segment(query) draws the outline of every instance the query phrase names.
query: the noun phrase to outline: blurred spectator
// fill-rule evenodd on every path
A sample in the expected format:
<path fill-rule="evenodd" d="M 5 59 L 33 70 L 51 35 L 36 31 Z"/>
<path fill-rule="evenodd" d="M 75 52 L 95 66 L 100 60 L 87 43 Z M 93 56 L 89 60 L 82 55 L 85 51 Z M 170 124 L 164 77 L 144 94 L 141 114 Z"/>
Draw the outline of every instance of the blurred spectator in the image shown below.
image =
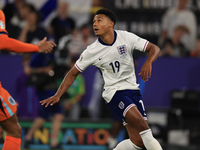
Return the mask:
<path fill-rule="evenodd" d="M 93 15 L 94 14 L 95 14 L 96 11 L 100 9 L 104 6 L 104 4 L 102 0 L 92 0 L 92 10 L 91 10 Z"/>
<path fill-rule="evenodd" d="M 87 46 L 94 42 L 96 39 L 96 38 L 92 36 L 92 30 L 90 26 L 91 25 L 86 24 L 81 27 L 80 31 L 79 33 L 79 29 L 76 33 L 67 35 L 61 38 L 58 45 L 57 49 L 55 52 L 55 61 L 57 65 L 63 65 L 67 66 L 71 65 L 71 60 L 72 58 L 76 60 L 83 51 L 84 50 L 85 50 Z M 77 119 L 79 117 L 80 113 L 80 104 L 78 103 L 74 105 L 73 106 L 73 110 L 69 110 L 71 111 L 70 114 L 73 114 L 75 115 L 71 118 L 73 119 Z M 83 108 L 81 114 L 84 114 L 86 117 L 88 114 L 88 108 L 84 108 L 84 111 Z M 68 104 L 66 105 L 69 105 L 69 101 Z M 64 69 L 60 68 L 61 69 L 63 70 Z M 74 112 L 75 110 L 76 112 L 76 113 Z M 68 115 L 70 116 L 72 115 Z M 97 109 L 96 110 L 97 112 Z"/>
<path fill-rule="evenodd" d="M 57 50 L 55 52 L 55 60 L 57 63 L 58 64 L 62 64 L 69 65 L 70 61 L 71 61 L 71 57 L 75 57 L 78 58 L 81 53 L 85 50 L 87 46 L 94 42 L 96 39 L 96 38 L 92 36 L 92 30 L 90 26 L 91 25 L 86 24 L 81 27 L 80 32 L 78 31 L 76 34 L 75 31 L 73 35 L 71 34 L 65 36 L 60 39 Z"/>
<path fill-rule="evenodd" d="M 49 30 L 51 30 L 58 40 L 63 36 L 67 34 L 72 33 L 75 28 L 75 23 L 73 19 L 68 16 L 68 7 L 69 7 L 67 2 L 63 1 L 59 1 L 58 8 L 57 7 L 58 15 L 51 21 L 50 25 Z"/>
<path fill-rule="evenodd" d="M 8 3 L 3 9 L 4 14 L 5 13 L 6 24 L 8 25 L 8 23 L 9 23 L 11 18 L 15 15 L 19 15 L 19 11 L 23 4 L 24 4 L 24 0 L 16 0 L 12 3 Z M 6 27 L 7 29 L 7 26 Z"/>
<path fill-rule="evenodd" d="M 65 98 L 61 101 L 63 101 L 63 105 L 66 112 L 66 114 L 70 119 L 74 120 L 78 120 L 80 118 L 81 108 L 81 104 L 78 102 L 80 102 L 82 98 L 85 93 L 85 88 L 84 77 L 80 74 L 79 74 L 73 83 L 70 87 L 67 92 L 67 99 Z M 77 59 L 76 58 L 72 58 L 70 65 L 70 70 L 73 67 Z M 62 80 L 63 79 L 59 79 L 58 82 L 58 87 L 61 84 Z"/>
<path fill-rule="evenodd" d="M 191 52 L 190 55 L 192 57 L 200 58 L 200 39 L 197 39 L 195 47 Z"/>
<path fill-rule="evenodd" d="M 101 102 L 102 98 L 103 82 L 104 82 L 100 72 L 98 69 L 95 73 L 94 78 L 91 94 L 91 98 L 89 103 L 88 105 L 88 109 L 90 117 L 93 120 L 98 120 L 100 118 Z"/>
<path fill-rule="evenodd" d="M 160 49 L 162 49 L 160 53 L 160 56 L 165 56 L 180 57 L 189 56 L 189 52 L 182 43 L 181 40 L 184 35 L 184 34 L 189 32 L 187 28 L 184 27 L 186 26 L 178 26 L 174 28 L 174 32 L 173 33 L 172 38 L 170 38 L 166 39 L 164 43 L 162 48 Z"/>
<path fill-rule="evenodd" d="M 75 57 L 77 57 L 78 58 L 81 53 L 85 50 L 87 46 L 93 43 L 96 39 L 96 38 L 92 36 L 92 29 L 90 25 L 87 24 L 83 25 L 80 29 L 80 33 L 79 31 L 76 35 L 75 33 L 74 35 L 70 43 L 69 42 L 70 56 Z"/>
<path fill-rule="evenodd" d="M 53 89 L 49 89 L 47 81 L 48 82 L 50 81 L 49 76 L 52 71 L 53 68 L 51 62 L 54 62 L 54 58 L 53 53 L 49 54 L 41 54 L 35 53 L 31 55 L 31 60 L 29 65 L 30 66 L 26 68 L 27 73 L 31 76 L 27 83 L 28 84 L 36 87 L 36 94 L 39 100 L 38 102 L 48 97 L 53 95 L 55 91 Z M 42 126 L 51 116 L 52 115 L 54 116 L 52 121 L 53 123 L 52 131 L 53 131 L 52 135 L 51 146 L 53 148 L 57 148 L 58 144 L 58 132 L 59 134 L 61 124 L 64 118 L 63 111 L 63 110 L 59 103 L 58 102 L 55 106 L 46 108 L 43 106 L 39 105 L 38 110 L 38 117 L 34 120 L 33 125 L 27 133 L 25 137 L 25 141 L 30 141 L 35 130 Z M 40 28 L 38 24 L 39 22 L 39 15 L 34 11 L 27 16 L 26 23 L 25 25 L 19 33 L 18 39 L 23 42 L 26 42 L 34 44 L 45 36 L 48 36 L 46 30 L 41 27 Z M 26 148 L 26 143 L 25 146 Z"/>
<path fill-rule="evenodd" d="M 120 130 L 124 128 L 123 124 L 122 124 L 120 119 L 117 115 L 112 113 L 112 120 L 113 118 L 112 122 L 111 133 L 108 139 L 108 148 L 110 149 L 114 149 L 118 143 L 118 142 L 122 142 L 120 141 L 118 141 L 117 137 L 119 134 Z"/>
<path fill-rule="evenodd" d="M 53 124 L 52 128 L 51 147 L 52 148 L 59 148 L 58 137 L 58 133 L 60 132 L 61 124 L 64 118 L 63 112 L 63 108 L 60 105 L 60 103 L 58 103 L 53 106 L 46 107 L 41 105 L 39 105 L 38 116 L 33 122 L 33 124 L 25 136 L 25 143 L 27 143 L 29 143 L 26 141 L 30 141 L 35 130 L 39 128 L 52 116 L 53 116 L 52 124 Z M 41 78 L 44 80 L 47 79 L 50 74 L 52 70 L 52 66 L 51 66 L 50 62 L 53 62 L 53 54 L 42 54 L 34 53 L 36 54 L 32 54 L 32 56 L 30 64 L 29 73 L 33 75 L 34 74 L 41 75 L 41 77 L 45 77 L 42 75 L 46 74 L 45 78 Z M 49 97 L 50 96 L 52 96 L 55 92 L 54 90 L 48 89 L 48 83 L 44 82 L 47 84 L 45 85 L 41 85 L 39 86 L 35 85 L 36 87 L 36 93 L 39 100 L 40 101 Z M 35 82 L 36 83 L 35 79 L 34 81 L 33 79 L 33 86 Z M 50 80 L 49 83 L 54 82 Z M 38 76 L 38 81 L 40 77 Z M 25 148 L 26 148 L 26 144 L 25 144 Z"/>
<path fill-rule="evenodd" d="M 30 54 L 24 54 L 23 56 L 23 60 L 22 64 L 24 68 L 23 72 L 22 72 L 17 76 L 16 83 L 16 100 L 18 104 L 18 109 L 17 114 L 20 119 L 33 119 L 37 117 L 38 99 L 36 95 L 36 90 L 34 87 L 28 86 L 26 85 L 26 81 L 29 77 L 29 74 L 27 74 L 27 67 L 28 67 L 31 56 Z"/>
<path fill-rule="evenodd" d="M 69 43 L 70 43 L 73 36 L 72 34 L 65 36 L 60 39 L 59 42 L 59 43 L 55 52 L 55 61 L 57 65 L 69 66 L 70 62 L 71 62 L 71 58 L 69 52 L 70 52 L 69 47 Z"/>
<path fill-rule="evenodd" d="M 92 0 L 92 4 L 91 11 L 90 23 L 93 24 L 93 20 L 97 10 L 101 9 L 101 7 L 102 9 L 104 5 L 103 0 Z"/>
<path fill-rule="evenodd" d="M 162 24 L 162 28 L 161 37 L 159 40 L 159 46 L 161 46 L 165 40 L 167 38 L 171 38 L 175 27 L 179 25 L 182 25 L 188 28 L 190 34 L 185 34 L 183 38 L 181 40 L 186 47 L 186 48 L 190 50 L 194 49 L 196 39 L 197 35 L 197 24 L 195 14 L 190 10 L 189 10 L 186 8 L 188 0 L 178 0 L 178 6 L 175 8 L 171 8 L 168 10 L 167 11 L 163 17 Z"/>
<path fill-rule="evenodd" d="M 17 36 L 18 40 L 20 40 L 20 41 L 34 44 L 41 40 L 46 36 L 47 36 L 47 33 L 45 29 L 41 27 L 40 28 L 38 24 L 40 20 L 38 13 L 35 11 L 34 11 L 32 12 L 27 16 L 26 23 L 23 28 L 19 30 Z"/>
<path fill-rule="evenodd" d="M 33 5 L 27 3 L 23 3 L 21 7 L 19 9 L 19 15 L 14 15 L 10 20 L 10 22 L 8 22 L 7 29 L 9 33 L 9 36 L 13 38 L 15 38 L 16 34 L 16 33 L 19 29 L 24 27 L 26 23 L 27 18 L 31 12 L 35 11 L 35 9 Z"/>
<path fill-rule="evenodd" d="M 56 36 L 54 34 L 52 30 L 53 29 L 49 27 L 48 29 L 47 27 L 47 38 L 49 41 L 53 41 L 54 43 L 58 44 L 58 40 Z"/>

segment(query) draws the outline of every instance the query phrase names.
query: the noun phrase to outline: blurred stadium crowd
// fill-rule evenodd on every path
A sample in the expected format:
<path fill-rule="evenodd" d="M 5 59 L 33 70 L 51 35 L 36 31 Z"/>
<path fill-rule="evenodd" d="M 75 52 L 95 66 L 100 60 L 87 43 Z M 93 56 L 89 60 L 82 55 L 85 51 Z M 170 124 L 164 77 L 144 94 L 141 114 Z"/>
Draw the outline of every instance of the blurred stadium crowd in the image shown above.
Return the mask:
<path fill-rule="evenodd" d="M 109 8 L 115 12 L 117 16 L 118 22 L 115 27 L 117 29 L 128 30 L 142 37 L 159 46 L 161 50 L 160 57 L 189 58 L 200 58 L 200 35 L 199 28 L 200 0 L 137 0 L 116 0 L 112 1 L 100 0 L 84 0 L 80 1 L 66 0 L 47 0 L 45 5 L 39 9 L 36 0 L 15 0 L 14 2 L 6 3 L 2 9 L 6 17 L 6 28 L 10 37 L 26 42 L 34 44 L 46 37 L 58 44 L 53 53 L 49 54 L 23 54 L 23 70 L 18 76 L 16 80 L 16 96 L 15 98 L 19 105 L 18 112 L 19 119 L 35 119 L 33 127 L 29 130 L 25 136 L 26 140 L 30 140 L 35 129 L 40 126 L 54 114 L 53 120 L 55 131 L 58 131 L 64 118 L 69 118 L 72 120 L 77 120 L 81 118 L 89 118 L 95 120 L 102 117 L 109 117 L 114 118 L 108 111 L 104 103 L 101 99 L 101 93 L 103 82 L 99 73 L 95 73 L 94 77 L 93 92 L 89 103 L 85 106 L 81 101 L 86 92 L 85 82 L 84 76 L 80 75 L 62 98 L 61 102 L 52 108 L 45 108 L 38 105 L 39 101 L 49 97 L 53 94 L 60 84 L 64 76 L 74 64 L 80 55 L 87 46 L 95 41 L 97 37 L 94 36 L 92 28 L 92 22 L 95 12 L 100 8 L 105 7 Z M 140 57 L 144 57 L 146 53 L 135 52 L 134 55 L 137 68 L 137 61 Z M 1 55 L 19 55 L 17 54 L 1 51 Z M 116 130 L 122 129 L 119 124 L 115 124 Z M 117 135 L 117 131 L 112 131 L 113 138 Z M 53 148 L 57 143 L 55 139 L 52 143 Z M 53 138 L 57 139 L 57 134 Z M 23 107 L 24 104 L 29 107 Z"/>
<path fill-rule="evenodd" d="M 50 54 L 23 54 L 23 63 L 24 70 L 21 74 L 17 79 L 16 87 L 19 99 L 26 99 L 26 95 L 28 94 L 24 88 L 31 88 L 34 101 L 37 102 L 39 101 L 35 99 L 41 100 L 50 96 L 56 90 L 64 76 L 73 65 L 85 48 L 96 40 L 96 36 L 95 38 L 92 31 L 92 19 L 91 12 L 87 12 L 85 21 L 77 24 L 76 19 L 68 15 L 70 4 L 66 1 L 49 1 L 49 6 L 45 9 L 50 9 L 54 8 L 52 17 L 50 17 L 48 25 L 44 25 L 43 21 L 45 17 L 42 11 L 37 10 L 33 3 L 22 0 L 17 0 L 12 3 L 8 3 L 4 6 L 3 10 L 5 14 L 6 18 L 6 28 L 9 33 L 10 37 L 20 40 L 20 41 L 35 44 L 44 37 L 55 42 L 58 45 L 54 52 Z M 63 106 L 66 111 L 70 109 L 72 104 L 75 105 L 81 98 L 85 93 L 84 79 L 81 75 L 77 80 L 77 83 L 71 91 L 70 93 L 66 93 L 66 97 L 62 99 L 67 99 L 70 101 L 63 100 Z M 94 13 L 97 9 L 102 7 L 102 1 L 93 0 L 95 1 L 90 1 L 87 7 L 91 7 L 96 9 Z M 1 55 L 16 55 L 16 54 L 3 51 L 2 50 Z M 22 117 L 28 115 L 22 111 L 23 112 L 18 112 L 19 117 L 22 116 Z M 29 117 L 34 117 L 37 115 L 33 113 L 32 116 L 26 116 Z M 77 118 L 79 114 L 76 115 L 71 118 Z M 85 15 L 84 14 L 79 16 L 81 17 Z M 20 108 L 20 102 L 18 102 L 19 106 Z M 81 21 L 81 18 L 77 19 Z M 39 96 L 33 96 L 35 95 L 41 95 Z"/>

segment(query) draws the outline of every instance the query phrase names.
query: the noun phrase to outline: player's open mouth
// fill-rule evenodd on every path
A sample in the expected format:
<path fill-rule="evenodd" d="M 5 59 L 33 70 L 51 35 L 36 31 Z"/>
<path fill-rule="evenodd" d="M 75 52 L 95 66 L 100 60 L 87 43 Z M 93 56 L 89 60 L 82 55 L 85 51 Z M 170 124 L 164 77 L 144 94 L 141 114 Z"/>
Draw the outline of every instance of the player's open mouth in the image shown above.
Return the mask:
<path fill-rule="evenodd" d="M 96 32 L 100 29 L 94 29 L 94 32 Z"/>

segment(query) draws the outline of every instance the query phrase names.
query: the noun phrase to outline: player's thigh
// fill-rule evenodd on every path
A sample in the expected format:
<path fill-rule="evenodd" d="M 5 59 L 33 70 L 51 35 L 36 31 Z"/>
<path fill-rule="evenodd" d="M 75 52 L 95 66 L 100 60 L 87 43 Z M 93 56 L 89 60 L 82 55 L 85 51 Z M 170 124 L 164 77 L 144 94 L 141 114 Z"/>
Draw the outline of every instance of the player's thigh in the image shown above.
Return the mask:
<path fill-rule="evenodd" d="M 136 106 L 132 107 L 127 111 L 125 118 L 125 121 L 128 125 L 133 127 L 139 132 L 149 129 L 149 127 L 147 123 L 148 122 L 144 120 L 144 118 L 139 111 Z"/>
<path fill-rule="evenodd" d="M 16 112 L 13 116 L 1 122 L 0 123 L 0 124 L 4 130 L 5 130 L 7 135 L 10 136 L 17 137 L 15 138 L 20 138 L 21 136 L 21 132 L 22 130 L 20 124 L 19 126 L 18 118 L 16 114 Z"/>
<path fill-rule="evenodd" d="M 138 131 L 133 127 L 127 124 L 125 126 L 129 136 L 130 140 L 137 146 L 142 147 L 140 148 L 144 147 L 144 145 L 142 141 L 141 136 L 140 136 Z"/>
<path fill-rule="evenodd" d="M 129 125 L 134 127 L 139 131 L 143 129 L 146 129 L 146 127 L 140 128 L 146 119 L 147 119 L 145 110 L 144 109 L 142 99 L 140 92 L 141 91 L 135 90 L 124 90 L 120 91 L 117 91 L 110 102 L 108 103 L 107 104 L 111 111 L 119 116 L 123 121 L 123 123 L 124 125 L 128 123 Z M 144 125 L 146 125 L 145 123 Z"/>

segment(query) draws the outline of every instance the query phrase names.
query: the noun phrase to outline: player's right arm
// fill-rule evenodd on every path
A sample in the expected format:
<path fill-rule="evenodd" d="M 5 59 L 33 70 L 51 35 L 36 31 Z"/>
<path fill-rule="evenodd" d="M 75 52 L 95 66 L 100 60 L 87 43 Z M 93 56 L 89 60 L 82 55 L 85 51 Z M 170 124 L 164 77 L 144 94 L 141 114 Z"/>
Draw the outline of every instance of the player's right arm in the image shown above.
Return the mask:
<path fill-rule="evenodd" d="M 50 104 L 51 106 L 58 102 L 59 102 L 60 98 L 68 89 L 72 84 L 80 72 L 75 66 L 68 72 L 68 73 L 63 80 L 57 91 L 54 96 L 51 97 L 47 99 L 40 101 L 41 105 L 47 104 L 44 106 L 46 107 Z"/>
<path fill-rule="evenodd" d="M 76 78 L 79 73 L 85 70 L 88 66 L 93 64 L 92 57 L 88 50 L 87 49 L 89 49 L 90 49 L 89 46 L 87 48 L 80 56 L 80 57 L 76 62 L 74 66 L 67 74 L 63 80 L 57 91 L 54 96 L 51 97 L 47 99 L 40 101 L 41 105 L 47 104 L 44 106 L 47 107 L 50 103 L 51 107 L 53 105 L 59 101 L 61 96 L 65 93 L 72 84 Z"/>
<path fill-rule="evenodd" d="M 80 56 L 80 57 L 76 62 L 74 66 L 68 73 L 63 80 L 57 91 L 54 96 L 51 97 L 47 99 L 40 101 L 41 105 L 45 105 L 46 108 L 49 104 L 52 105 L 53 105 L 59 101 L 61 96 L 65 93 L 74 81 L 79 73 L 85 70 L 89 65 L 93 64 L 91 55 L 90 54 L 87 49 L 89 48 L 87 48 Z"/>
<path fill-rule="evenodd" d="M 17 40 L 10 38 L 5 34 L 0 34 L 0 49 L 6 50 L 11 52 L 20 53 L 35 52 L 44 53 L 42 52 L 48 53 L 52 51 L 54 46 L 56 46 L 56 44 L 54 42 L 50 41 L 46 41 L 46 38 L 45 38 L 38 43 L 38 45 L 35 45 L 21 42 Z"/>
<path fill-rule="evenodd" d="M 2 10 L 0 10 L 0 49 L 1 49 L 13 52 L 19 53 L 36 52 L 41 52 L 39 53 L 45 52 L 47 53 L 52 51 L 54 46 L 56 46 L 56 44 L 54 42 L 50 41 L 46 41 L 46 38 L 45 38 L 38 43 L 38 45 L 36 45 L 25 43 L 19 41 L 8 37 L 7 32 L 5 28 L 5 18 L 4 14 Z"/>

